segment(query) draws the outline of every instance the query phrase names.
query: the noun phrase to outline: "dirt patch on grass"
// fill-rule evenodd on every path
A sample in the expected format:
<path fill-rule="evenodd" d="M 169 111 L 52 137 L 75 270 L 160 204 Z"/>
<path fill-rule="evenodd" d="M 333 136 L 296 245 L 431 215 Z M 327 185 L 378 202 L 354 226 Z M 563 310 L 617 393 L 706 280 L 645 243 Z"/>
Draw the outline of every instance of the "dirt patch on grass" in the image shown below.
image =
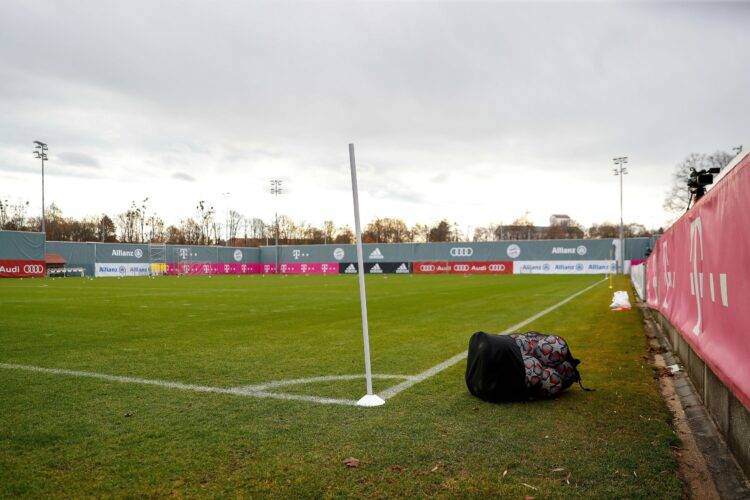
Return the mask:
<path fill-rule="evenodd" d="M 662 354 L 667 351 L 661 346 L 656 338 L 653 325 L 649 320 L 644 321 L 646 334 L 648 339 L 648 348 L 650 361 L 654 369 L 654 376 L 658 382 L 660 392 L 673 416 L 672 425 L 683 446 L 679 448 L 672 449 L 678 463 L 679 475 L 685 486 L 684 493 L 687 498 L 702 499 L 719 499 L 720 497 L 704 456 L 698 447 L 695 438 L 687 420 L 683 405 L 675 389 L 673 372 L 668 368 Z"/>

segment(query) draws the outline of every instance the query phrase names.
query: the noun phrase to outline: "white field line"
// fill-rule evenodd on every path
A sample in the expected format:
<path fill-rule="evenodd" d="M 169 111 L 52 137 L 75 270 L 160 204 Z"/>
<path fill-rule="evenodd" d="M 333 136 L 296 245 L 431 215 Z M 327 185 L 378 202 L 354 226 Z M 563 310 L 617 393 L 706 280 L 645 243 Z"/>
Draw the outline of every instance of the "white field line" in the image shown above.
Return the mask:
<path fill-rule="evenodd" d="M 383 399 L 389 399 L 396 395 L 420 382 L 425 380 L 458 363 L 467 357 L 467 351 L 464 351 L 406 380 L 379 393 Z M 504 330 L 501 334 L 506 334 L 514 332 L 532 322 L 557 309 L 577 297 L 593 288 L 607 279 L 605 278 L 573 294 L 559 302 Z"/>
<path fill-rule="evenodd" d="M 93 372 L 41 367 L 27 365 L 0 363 L 0 368 L 66 376 L 90 378 L 114 382 L 155 386 L 188 391 L 209 393 L 228 394 L 238 396 L 303 401 L 323 404 L 356 405 L 356 400 L 341 399 L 292 394 L 266 392 L 260 389 L 256 390 L 249 390 L 241 388 L 226 388 L 196 385 L 177 382 L 106 374 Z M 363 374 L 356 377 L 364 378 Z"/>
<path fill-rule="evenodd" d="M 339 381 L 365 379 L 365 374 L 352 374 L 350 375 L 338 375 L 320 376 L 305 378 L 279 380 L 261 384 L 236 387 L 235 390 L 241 391 L 256 392 L 281 387 L 331 381 Z M 372 379 L 409 379 L 412 377 L 407 375 L 372 374 Z"/>
<path fill-rule="evenodd" d="M 354 400 L 271 392 L 266 389 L 328 381 L 345 380 L 354 380 L 364 378 L 364 374 L 348 375 L 335 375 L 273 381 L 269 383 L 229 388 L 195 385 L 178 382 L 106 374 L 94 372 L 42 367 L 7 363 L 0 363 L 0 369 L 17 370 L 56 375 L 90 378 L 114 382 L 155 386 L 188 391 L 234 395 L 238 396 L 302 401 L 323 404 L 333 404 L 355 406 L 358 402 Z M 388 399 L 422 381 L 427 379 L 465 359 L 468 354 L 464 351 L 414 376 L 381 374 L 373 374 L 373 378 L 380 379 L 406 379 L 406 380 L 381 392 L 380 397 Z M 513 332 L 551 312 L 606 280 L 605 279 L 595 283 L 501 332 L 505 334 Z"/>

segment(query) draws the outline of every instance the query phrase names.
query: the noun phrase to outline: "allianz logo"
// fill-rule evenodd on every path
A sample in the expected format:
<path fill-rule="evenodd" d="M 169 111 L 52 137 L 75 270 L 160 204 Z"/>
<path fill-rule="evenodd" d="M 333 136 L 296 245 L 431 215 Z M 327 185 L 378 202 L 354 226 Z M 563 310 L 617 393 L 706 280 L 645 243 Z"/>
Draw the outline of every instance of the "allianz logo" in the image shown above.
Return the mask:
<path fill-rule="evenodd" d="M 611 266 L 612 265 L 606 264 L 589 264 L 588 267 L 589 270 L 610 270 Z"/>
<path fill-rule="evenodd" d="M 139 248 L 134 250 L 112 249 L 112 256 L 121 257 L 134 257 L 140 259 L 143 255 L 143 251 Z"/>
<path fill-rule="evenodd" d="M 578 265 L 572 264 L 555 264 L 553 268 L 555 270 L 567 271 L 576 270 L 576 269 L 580 270 L 584 267 L 583 266 L 579 264 Z"/>
<path fill-rule="evenodd" d="M 587 249 L 585 245 L 580 245 L 577 247 L 553 247 L 550 254 L 573 254 L 584 255 L 587 253 Z"/>

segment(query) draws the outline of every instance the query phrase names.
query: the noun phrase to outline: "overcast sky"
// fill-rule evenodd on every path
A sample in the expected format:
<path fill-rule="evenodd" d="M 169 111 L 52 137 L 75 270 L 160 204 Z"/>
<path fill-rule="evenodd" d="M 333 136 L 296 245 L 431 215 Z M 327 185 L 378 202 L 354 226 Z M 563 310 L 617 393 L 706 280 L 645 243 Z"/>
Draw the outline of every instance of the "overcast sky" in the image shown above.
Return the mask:
<path fill-rule="evenodd" d="M 551 213 L 565 213 L 584 224 L 619 220 L 619 186 L 611 171 L 613 156 L 629 155 L 630 175 L 625 177 L 625 219 L 656 227 L 670 218 L 661 208 L 674 165 L 691 152 L 727 150 L 750 139 L 747 114 L 750 109 L 750 4 L 660 4 L 324 3 L 3 1 L 0 5 L 0 197 L 30 201 L 33 211 L 40 207 L 40 166 L 31 154 L 34 139 L 50 144 L 46 197 L 72 216 L 121 213 L 131 201 L 150 197 L 150 206 L 171 224 L 194 214 L 197 200 L 211 200 L 220 213 L 230 207 L 247 215 L 271 218 L 275 209 L 315 225 L 329 218 L 340 224 L 353 224 L 347 144 L 356 143 L 363 219 L 394 215 L 414 224 L 448 218 L 465 227 L 510 221 L 528 211 L 534 223 L 546 224 Z M 270 178 L 283 178 L 288 192 L 275 203 L 267 191 Z"/>

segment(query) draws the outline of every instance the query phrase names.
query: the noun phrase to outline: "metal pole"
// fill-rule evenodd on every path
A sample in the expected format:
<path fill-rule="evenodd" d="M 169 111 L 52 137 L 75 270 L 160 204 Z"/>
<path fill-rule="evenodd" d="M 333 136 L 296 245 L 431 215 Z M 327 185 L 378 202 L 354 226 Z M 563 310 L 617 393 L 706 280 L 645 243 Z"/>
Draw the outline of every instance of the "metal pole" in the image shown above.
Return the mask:
<path fill-rule="evenodd" d="M 45 241 L 46 239 L 45 213 L 45 178 L 44 159 L 43 155 L 41 160 L 42 174 L 42 214 L 41 229 L 42 233 L 45 233 Z"/>
<path fill-rule="evenodd" d="M 276 228 L 275 235 L 275 240 L 276 260 L 275 262 L 276 274 L 279 274 L 279 229 L 278 218 L 278 214 L 276 211 L 275 216 L 275 224 Z"/>
<path fill-rule="evenodd" d="M 619 272 L 624 275 L 624 232 L 623 209 L 623 176 L 627 174 L 627 169 L 624 165 L 628 162 L 628 157 L 619 157 L 613 159 L 614 164 L 618 167 L 614 169 L 614 175 L 620 175 L 620 220 L 619 243 L 619 253 L 620 251 L 618 262 Z"/>
<path fill-rule="evenodd" d="M 276 250 L 276 274 L 279 274 L 279 259 L 280 261 L 279 252 L 279 232 L 278 211 L 275 212 L 276 240 L 275 244 Z M 277 198 L 283 191 L 282 184 L 283 181 L 280 179 L 272 179 L 270 192 Z"/>
<path fill-rule="evenodd" d="M 620 227 L 620 259 L 619 265 L 621 274 L 624 274 L 624 234 L 623 211 L 623 178 L 624 176 L 621 170 L 620 179 L 620 210 L 621 214 Z"/>
<path fill-rule="evenodd" d="M 363 406 L 378 406 L 384 404 L 384 400 L 373 393 L 370 351 L 369 344 L 368 318 L 367 309 L 363 254 L 358 194 L 358 189 L 354 149 L 354 144 L 349 143 L 349 150 L 355 224 L 355 233 L 357 253 L 359 288 L 360 296 L 362 328 L 364 349 L 365 373 L 367 394 L 359 400 L 358 405 Z"/>

